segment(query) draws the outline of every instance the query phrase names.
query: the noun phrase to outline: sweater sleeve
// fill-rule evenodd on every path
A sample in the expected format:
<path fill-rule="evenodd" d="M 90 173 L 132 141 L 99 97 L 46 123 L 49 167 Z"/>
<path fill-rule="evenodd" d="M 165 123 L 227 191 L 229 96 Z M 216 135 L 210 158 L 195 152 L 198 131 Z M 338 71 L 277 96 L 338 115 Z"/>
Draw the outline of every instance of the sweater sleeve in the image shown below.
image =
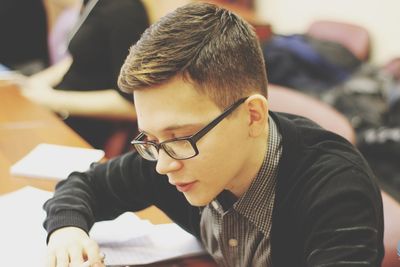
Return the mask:
<path fill-rule="evenodd" d="M 305 235 L 304 253 L 307 266 L 379 266 L 382 259 L 382 235 L 383 229 L 381 197 L 377 188 L 371 182 L 366 173 L 353 167 L 335 174 L 334 177 L 315 186 L 312 195 L 308 195 L 307 205 L 303 227 Z"/>
<path fill-rule="evenodd" d="M 154 187 L 153 182 L 165 180 L 160 177 L 155 178 L 156 174 L 151 162 L 145 161 L 135 153 L 129 153 L 111 160 L 105 163 L 93 165 L 89 171 L 81 173 L 77 172 L 71 173 L 67 179 L 58 183 L 53 197 L 43 205 L 47 215 L 43 225 L 50 235 L 55 230 L 62 227 L 71 226 L 79 227 L 88 232 L 95 221 L 112 219 L 126 211 L 135 211 L 143 209 L 152 204 L 154 199 L 154 192 L 153 188 L 160 188 L 158 194 L 163 195 L 162 187 Z"/>

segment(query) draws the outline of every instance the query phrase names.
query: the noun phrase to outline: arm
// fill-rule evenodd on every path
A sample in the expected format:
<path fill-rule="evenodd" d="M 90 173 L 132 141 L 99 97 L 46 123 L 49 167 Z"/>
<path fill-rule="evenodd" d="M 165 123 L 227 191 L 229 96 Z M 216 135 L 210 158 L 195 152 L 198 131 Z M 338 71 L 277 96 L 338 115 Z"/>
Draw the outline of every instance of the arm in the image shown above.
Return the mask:
<path fill-rule="evenodd" d="M 175 187 L 169 184 L 166 176 L 160 175 L 156 172 L 154 162 L 144 160 L 136 153 L 129 153 L 102 164 L 98 164 L 85 173 L 72 173 L 68 178 L 57 185 L 54 197 L 47 201 L 44 205 L 47 215 L 44 225 L 48 233 L 49 259 L 68 256 L 81 259 L 85 257 L 86 249 L 88 245 L 97 256 L 93 260 L 98 259 L 98 246 L 88 238 L 87 234 L 95 221 L 114 219 L 125 211 L 139 211 L 153 204 L 162 210 L 172 219 L 190 232 L 196 234 L 199 230 L 199 218 L 198 209 L 190 206 L 183 195 L 177 191 Z M 79 251 L 79 253 L 74 252 L 74 256 L 70 254 L 74 251 Z"/>
<path fill-rule="evenodd" d="M 75 36 L 69 47 L 74 55 L 74 60 L 69 59 L 36 75 L 32 76 L 28 81 L 27 88 L 23 92 L 28 98 L 57 112 L 74 115 L 127 120 L 135 121 L 136 117 L 134 107 L 129 98 L 119 94 L 116 83 L 121 66 L 128 52 L 129 47 L 136 41 L 147 26 L 141 22 L 146 21 L 145 16 L 142 12 L 131 12 L 136 8 L 131 1 L 125 1 L 124 3 L 98 5 L 95 14 L 99 19 L 89 19 L 81 26 L 83 33 Z M 53 90 L 52 86 L 59 83 L 64 76 L 63 88 L 68 90 Z M 67 72 L 78 73 L 82 76 L 71 81 Z M 93 48 L 93 43 L 101 43 L 97 50 Z M 102 54 L 103 60 L 91 60 Z M 104 72 L 104 66 L 108 66 L 107 73 Z"/>
<path fill-rule="evenodd" d="M 22 90 L 23 95 L 31 100 L 52 110 L 59 113 L 65 113 L 73 115 L 104 118 L 115 118 L 134 121 L 136 120 L 136 115 L 134 105 L 125 99 L 114 89 L 91 91 L 72 91 L 56 90 L 51 87 L 60 81 L 72 63 L 72 58 L 68 58 L 52 66 L 43 71 L 29 77 L 26 81 Z"/>
<path fill-rule="evenodd" d="M 304 252 L 304 258 L 307 266 L 379 266 L 382 259 L 383 243 L 383 235 L 382 204 L 379 191 L 368 181 L 366 172 L 355 170 L 353 166 L 353 169 L 349 169 L 344 173 L 339 174 L 334 178 L 314 192 L 315 196 L 309 196 L 313 201 L 308 202 L 305 208 L 304 222 L 303 227 L 305 233 Z"/>
<path fill-rule="evenodd" d="M 66 58 L 59 62 L 37 73 L 30 76 L 29 79 L 34 81 L 39 84 L 42 83 L 49 86 L 54 86 L 60 82 L 62 78 L 68 70 L 71 65 L 72 61 L 72 57 L 66 57 Z"/>
<path fill-rule="evenodd" d="M 50 67 L 45 70 L 34 75 L 28 78 L 22 91 L 23 94 L 31 100 L 52 110 L 59 113 L 65 113 L 73 115 L 104 118 L 115 118 L 136 121 L 136 115 L 134 105 L 125 99 L 114 89 L 91 91 L 56 90 L 51 87 L 55 85 L 60 81 L 72 63 L 72 58 L 67 58 L 61 62 Z"/>
<path fill-rule="evenodd" d="M 91 169 L 84 173 L 76 172 L 71 173 L 68 178 L 57 184 L 54 196 L 43 205 L 47 213 L 47 217 L 44 223 L 46 230 L 50 233 L 61 227 L 70 226 L 76 226 L 88 232 L 95 221 L 106 220 L 113 219 L 126 211 L 136 211 L 144 209 L 154 203 L 154 196 L 158 194 L 162 194 L 163 188 L 159 188 L 160 192 L 153 192 L 162 179 L 154 170 L 154 163 L 144 160 L 136 153 L 131 152 L 122 156 L 112 159 L 104 163 L 94 165 Z"/>
<path fill-rule="evenodd" d="M 87 258 L 91 261 L 98 260 L 98 245 L 88 237 L 89 230 L 95 221 L 114 218 L 125 211 L 133 211 L 142 209 L 151 204 L 153 197 L 153 188 L 152 183 L 153 177 L 152 166 L 144 162 L 134 154 L 131 153 L 103 164 L 99 164 L 85 173 L 72 173 L 68 178 L 57 185 L 54 197 L 45 203 L 44 208 L 48 212 L 44 225 L 48 232 L 49 266 L 55 266 L 53 262 L 63 262 L 70 257 L 75 262 L 81 262 Z M 157 178 L 161 180 L 162 176 Z"/>
<path fill-rule="evenodd" d="M 31 100 L 52 110 L 59 113 L 66 113 L 72 115 L 103 118 L 109 118 L 136 121 L 136 115 L 134 105 L 122 97 L 117 91 L 112 89 L 92 91 L 71 91 L 55 90 L 50 86 L 37 80 L 30 79 L 23 89 L 22 94 Z"/>

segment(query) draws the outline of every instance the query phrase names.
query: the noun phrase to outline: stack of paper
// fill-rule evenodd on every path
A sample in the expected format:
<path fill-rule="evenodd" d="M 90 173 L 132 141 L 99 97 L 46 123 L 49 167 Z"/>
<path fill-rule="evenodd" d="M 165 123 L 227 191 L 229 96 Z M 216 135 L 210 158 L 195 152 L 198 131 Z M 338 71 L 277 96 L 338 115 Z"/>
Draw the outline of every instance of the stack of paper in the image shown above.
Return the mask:
<path fill-rule="evenodd" d="M 132 213 L 125 213 L 114 220 L 99 222 L 94 225 L 90 232 L 90 236 L 99 243 L 101 251 L 106 254 L 106 266 L 145 264 L 180 257 L 205 253 L 199 241 L 194 237 L 183 230 L 175 224 L 154 225 L 147 221 L 141 219 Z M 46 246 L 46 238 L 47 234 L 42 225 L 45 218 L 45 212 L 41 209 L 44 202 L 51 197 L 53 193 L 30 187 L 26 187 L 15 192 L 0 196 L 0 236 L 1 266 L 19 266 L 40 267 L 45 266 Z"/>
<path fill-rule="evenodd" d="M 26 187 L 15 192 L 0 196 L 0 212 L 1 216 L 0 225 L 0 250 L 1 254 L 0 263 L 1 266 L 18 266 L 41 267 L 45 266 L 46 242 L 46 238 L 47 234 L 42 225 L 45 218 L 45 213 L 42 209 L 43 203 L 52 196 L 51 192 L 41 190 L 31 187 Z"/>
<path fill-rule="evenodd" d="M 57 179 L 59 180 L 67 178 L 70 173 L 74 171 L 85 171 L 89 169 L 91 163 L 98 161 L 104 157 L 104 151 L 96 149 L 91 149 L 65 146 L 50 144 L 39 144 L 25 156 L 11 167 L 10 171 L 12 175 L 28 177 L 41 178 Z"/>
<path fill-rule="evenodd" d="M 183 230 L 175 224 L 167 224 L 153 225 L 147 221 L 142 220 L 132 214 L 124 214 L 113 221 L 96 223 L 90 232 L 90 236 L 97 241 L 102 252 L 106 255 L 105 262 L 107 266 L 120 266 L 146 264 L 177 258 L 188 256 L 199 255 L 206 253 L 200 242 L 193 236 Z"/>

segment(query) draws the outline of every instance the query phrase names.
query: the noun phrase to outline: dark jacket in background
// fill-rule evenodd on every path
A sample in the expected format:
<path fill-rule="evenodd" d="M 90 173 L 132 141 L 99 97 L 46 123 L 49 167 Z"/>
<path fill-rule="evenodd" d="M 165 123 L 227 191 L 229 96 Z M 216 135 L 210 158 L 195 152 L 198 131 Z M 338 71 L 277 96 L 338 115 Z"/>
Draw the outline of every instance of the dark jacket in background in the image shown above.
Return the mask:
<path fill-rule="evenodd" d="M 17 70 L 26 66 L 31 65 L 38 71 L 49 65 L 49 59 L 47 41 L 47 20 L 45 8 L 42 0 L 0 0 L 0 63 L 12 69 Z M 33 74 L 28 72 L 24 74 Z"/>

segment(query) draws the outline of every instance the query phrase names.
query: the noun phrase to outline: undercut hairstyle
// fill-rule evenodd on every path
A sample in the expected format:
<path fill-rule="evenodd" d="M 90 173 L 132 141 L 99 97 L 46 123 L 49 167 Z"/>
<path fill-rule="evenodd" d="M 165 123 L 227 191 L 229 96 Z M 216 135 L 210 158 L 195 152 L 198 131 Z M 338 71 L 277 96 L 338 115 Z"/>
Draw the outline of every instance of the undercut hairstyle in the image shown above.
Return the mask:
<path fill-rule="evenodd" d="M 118 85 L 122 91 L 130 93 L 136 90 L 141 90 L 167 82 L 174 77 L 181 75 L 184 80 L 191 82 L 198 91 L 206 95 L 222 109 L 223 109 L 242 97 L 257 93 L 267 97 L 267 79 L 265 65 L 259 41 L 251 25 L 233 13 L 215 5 L 204 3 L 193 3 L 181 7 L 170 13 L 148 28 L 137 43 L 130 48 L 130 52 L 122 67 L 118 81 Z"/>

